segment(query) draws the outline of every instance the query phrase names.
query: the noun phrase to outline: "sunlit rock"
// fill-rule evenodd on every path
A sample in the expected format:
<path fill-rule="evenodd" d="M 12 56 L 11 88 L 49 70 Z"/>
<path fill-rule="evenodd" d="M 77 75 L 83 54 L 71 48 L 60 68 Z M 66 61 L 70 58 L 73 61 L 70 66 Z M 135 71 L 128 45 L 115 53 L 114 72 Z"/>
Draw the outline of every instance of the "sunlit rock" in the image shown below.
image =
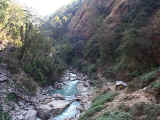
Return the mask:
<path fill-rule="evenodd" d="M 26 115 L 24 120 L 36 120 L 37 112 L 38 111 L 33 110 L 29 110 Z"/>

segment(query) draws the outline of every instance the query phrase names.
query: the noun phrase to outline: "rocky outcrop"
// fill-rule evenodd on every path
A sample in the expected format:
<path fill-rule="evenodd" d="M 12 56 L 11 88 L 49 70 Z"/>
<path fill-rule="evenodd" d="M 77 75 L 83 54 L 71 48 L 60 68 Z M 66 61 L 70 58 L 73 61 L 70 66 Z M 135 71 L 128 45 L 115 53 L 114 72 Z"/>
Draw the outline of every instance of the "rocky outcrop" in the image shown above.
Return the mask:
<path fill-rule="evenodd" d="M 1 64 L 0 67 L 0 82 L 5 82 L 8 78 L 8 71 L 6 70 L 7 66 L 6 64 Z"/>
<path fill-rule="evenodd" d="M 92 6 L 95 6 L 96 2 L 96 0 L 93 1 L 95 2 L 90 2 L 87 0 L 86 0 L 77 12 L 75 16 L 71 19 L 71 21 L 69 25 L 69 31 L 70 29 L 69 36 L 72 37 L 77 37 L 77 38 L 79 37 L 85 39 L 83 38 L 88 38 L 91 34 L 93 32 L 92 29 L 93 27 L 91 23 L 90 24 L 90 19 L 88 19 L 96 15 L 97 14 L 97 10 L 93 8 L 95 7 Z"/>
<path fill-rule="evenodd" d="M 38 113 L 39 117 L 43 119 L 43 120 L 48 119 L 52 116 L 54 116 L 64 111 L 64 110 L 67 106 L 71 104 L 71 101 L 63 100 L 53 100 L 53 101 L 49 103 L 44 105 L 40 105 L 38 108 Z"/>
<path fill-rule="evenodd" d="M 81 112 L 88 108 L 90 101 L 89 97 L 91 96 L 90 87 L 89 83 L 85 81 L 88 78 L 82 74 L 75 72 L 77 73 L 73 73 L 70 71 L 66 71 L 66 72 L 62 78 L 61 77 L 60 83 L 63 84 L 62 88 L 60 89 L 55 88 L 54 86 L 50 86 L 45 88 L 39 88 L 35 96 L 31 96 L 27 95 L 20 91 L 17 91 L 20 89 L 15 89 L 15 85 L 14 87 L 15 82 L 9 77 L 8 81 L 6 81 L 0 82 L 0 104 L 2 104 L 3 111 L 7 113 L 11 116 L 12 120 L 46 120 L 51 119 L 58 116 L 59 115 L 63 114 L 63 112 L 67 112 L 67 114 L 67 115 L 71 115 L 68 112 L 74 109 L 74 111 L 70 117 L 66 116 L 67 120 L 75 120 L 79 117 L 80 113 Z M 61 90 L 63 91 L 63 87 L 66 91 L 69 89 L 75 89 L 79 90 L 76 93 L 74 92 L 70 95 L 67 94 L 66 96 L 62 94 L 58 93 L 48 94 L 50 93 Z M 5 71 L 5 69 L 0 68 L 1 71 Z M 10 96 L 13 97 L 9 99 Z M 8 71 L 6 70 L 5 74 Z M 8 100 L 7 102 L 4 100 Z M 66 109 L 70 110 L 66 111 Z M 8 75 L 11 76 L 11 74 Z"/>
<path fill-rule="evenodd" d="M 37 111 L 33 110 L 29 110 L 26 114 L 25 119 L 23 120 L 36 120 L 37 116 Z"/>
<path fill-rule="evenodd" d="M 139 54 L 136 55 L 136 62 L 140 64 L 144 63 L 149 65 L 152 64 L 160 64 L 160 54 L 159 56 L 160 51 L 159 47 L 160 41 L 159 32 L 160 23 L 158 22 L 160 18 L 159 17 L 159 13 L 160 3 L 155 0 L 150 1 L 148 0 L 85 0 L 81 6 L 76 13 L 74 17 L 72 17 L 71 21 L 68 26 L 69 32 L 67 33 L 71 40 L 74 40 L 73 44 L 77 43 L 77 44 L 74 48 L 79 50 L 79 45 L 83 50 L 85 45 L 82 41 L 82 46 L 80 46 L 81 44 L 78 40 L 84 41 L 91 40 L 96 40 L 93 42 L 99 42 L 100 40 L 100 44 L 102 44 L 106 41 L 106 44 L 102 45 L 98 45 L 101 47 L 106 47 L 105 49 L 107 49 L 107 43 L 107 42 L 113 44 L 113 49 L 119 47 L 123 44 L 123 40 L 124 36 L 130 35 L 131 38 L 131 33 L 128 33 L 124 35 L 124 31 L 130 31 L 134 30 L 138 33 L 137 34 L 135 38 L 136 40 L 134 41 L 137 47 L 136 49 L 134 46 L 133 50 L 138 52 Z M 89 39 L 93 37 L 95 38 L 91 39 Z M 92 46 L 93 48 L 96 46 Z"/>
<path fill-rule="evenodd" d="M 83 39 L 89 39 L 96 30 L 99 29 L 97 25 L 98 24 L 98 18 L 100 19 L 103 15 L 103 20 L 104 24 L 102 25 L 106 26 L 106 29 L 104 30 L 113 30 L 115 26 L 116 25 L 120 23 L 122 17 L 126 15 L 130 6 L 134 7 L 134 5 L 136 2 L 137 1 L 127 0 L 117 0 L 119 1 L 113 0 L 92 0 L 93 1 L 86 0 L 77 12 L 75 16 L 71 19 L 71 21 L 69 25 L 69 36 L 73 38 L 76 37 Z"/>

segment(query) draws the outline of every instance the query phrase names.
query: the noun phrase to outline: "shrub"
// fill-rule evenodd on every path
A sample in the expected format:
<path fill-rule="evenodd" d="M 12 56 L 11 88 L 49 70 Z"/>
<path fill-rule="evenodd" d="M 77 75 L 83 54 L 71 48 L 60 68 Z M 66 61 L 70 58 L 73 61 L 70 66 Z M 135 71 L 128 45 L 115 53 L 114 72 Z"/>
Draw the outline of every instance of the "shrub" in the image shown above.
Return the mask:
<path fill-rule="evenodd" d="M 3 111 L 3 109 L 1 105 L 0 106 L 0 120 L 11 120 L 11 119 L 8 113 Z"/>
<path fill-rule="evenodd" d="M 109 92 L 98 96 L 93 100 L 92 107 L 100 105 L 102 105 L 107 102 L 112 101 L 117 94 L 118 93 L 111 92 Z"/>
<path fill-rule="evenodd" d="M 152 82 L 157 76 L 157 74 L 158 70 L 156 70 L 146 73 L 139 77 L 139 78 L 141 82 L 142 83 L 144 84 L 141 86 L 145 86 Z"/>
<path fill-rule="evenodd" d="M 131 90 L 135 90 L 146 87 L 148 85 L 156 79 L 158 70 L 154 70 L 152 71 L 151 71 L 147 73 L 141 74 L 143 75 L 138 76 L 132 80 L 129 84 L 128 89 Z"/>
<path fill-rule="evenodd" d="M 103 108 L 104 110 L 104 103 L 106 103 L 113 100 L 113 99 L 117 94 L 118 93 L 109 92 L 98 96 L 92 101 L 92 105 L 91 106 L 88 110 L 84 115 L 80 117 L 80 120 L 89 120 L 87 119 L 96 113 L 102 110 Z"/>
<path fill-rule="evenodd" d="M 89 120 L 87 119 L 96 113 L 102 110 L 104 107 L 103 105 L 98 105 L 100 106 L 97 106 L 89 108 L 87 112 L 82 116 L 81 116 L 79 120 Z"/>
<path fill-rule="evenodd" d="M 95 120 L 133 120 L 133 119 L 130 113 L 121 111 L 114 111 L 110 112 L 107 112 Z"/>
<path fill-rule="evenodd" d="M 134 3 L 129 5 L 128 9 L 128 13 L 123 16 L 122 17 L 122 22 L 116 29 L 117 34 L 121 34 L 120 40 L 120 44 L 117 50 L 117 59 L 119 64 L 117 65 L 118 70 L 124 69 L 129 71 L 134 72 L 135 70 L 141 73 L 143 73 L 151 69 L 152 65 L 156 65 L 151 56 L 152 56 L 152 53 L 150 52 L 153 44 L 151 39 L 150 39 L 152 35 L 150 30 L 152 29 L 146 27 L 150 21 L 149 19 L 159 7 L 160 6 L 160 2 L 158 2 L 155 0 L 151 1 L 147 0 L 141 0 L 139 1 L 135 1 Z"/>
<path fill-rule="evenodd" d="M 35 95 L 37 91 L 38 86 L 37 83 L 33 80 L 34 79 L 25 73 L 23 72 L 20 73 L 12 75 L 14 76 L 12 77 L 16 84 L 16 88 L 18 89 L 22 89 L 20 90 L 22 91 L 26 94 L 31 95 Z"/>
<path fill-rule="evenodd" d="M 160 89 L 160 81 L 156 81 L 152 83 L 151 86 L 152 88 L 156 89 Z"/>
<path fill-rule="evenodd" d="M 96 65 L 94 64 L 90 64 L 88 67 L 88 72 L 91 73 L 96 72 L 97 68 L 96 70 Z"/>
<path fill-rule="evenodd" d="M 29 78 L 24 78 L 22 82 L 22 86 L 24 86 L 25 92 L 31 95 L 35 95 L 37 90 L 37 86 L 38 87 L 34 80 L 32 78 L 28 77 Z"/>
<path fill-rule="evenodd" d="M 26 29 L 23 36 L 25 36 L 24 39 L 23 44 L 19 49 L 18 47 L 15 55 L 14 56 L 18 59 L 14 60 L 19 63 L 22 66 L 20 66 L 29 76 L 33 77 L 33 79 L 41 85 L 52 84 L 57 80 L 64 70 L 65 69 L 65 65 L 61 60 L 57 54 L 57 52 L 53 46 L 51 39 L 47 38 L 39 32 L 39 30 L 31 24 L 26 24 Z M 28 87 L 30 86 L 28 85 L 27 85 Z"/>
<path fill-rule="evenodd" d="M 153 12 L 157 9 L 159 8 L 160 4 L 160 2 L 158 2 L 155 0 L 149 1 L 151 0 L 140 0 L 139 2 L 135 2 L 135 5 L 130 6 L 128 10 L 128 14 L 124 16 L 123 17 L 122 19 L 124 23 L 128 23 L 129 26 L 135 27 L 139 27 L 145 25 L 148 21 L 148 19 L 151 15 L 152 17 Z"/>
<path fill-rule="evenodd" d="M 7 95 L 6 100 L 8 101 L 12 101 L 16 102 L 17 101 L 17 97 L 14 93 L 10 93 L 8 94 Z"/>
<path fill-rule="evenodd" d="M 134 106 L 130 108 L 130 112 L 132 115 L 133 117 L 134 115 L 134 120 L 138 120 L 139 119 L 143 116 L 143 119 L 146 120 L 157 120 L 159 116 L 160 110 L 160 105 L 158 104 L 153 104 L 139 103 L 134 104 L 136 105 L 132 105 Z"/>
<path fill-rule="evenodd" d="M 4 56 L 4 62 L 6 62 L 8 66 L 8 68 L 12 74 L 15 74 L 19 72 L 20 70 L 20 63 L 17 58 L 17 54 L 15 50 L 14 52 L 10 52 L 9 51 L 8 56 Z"/>

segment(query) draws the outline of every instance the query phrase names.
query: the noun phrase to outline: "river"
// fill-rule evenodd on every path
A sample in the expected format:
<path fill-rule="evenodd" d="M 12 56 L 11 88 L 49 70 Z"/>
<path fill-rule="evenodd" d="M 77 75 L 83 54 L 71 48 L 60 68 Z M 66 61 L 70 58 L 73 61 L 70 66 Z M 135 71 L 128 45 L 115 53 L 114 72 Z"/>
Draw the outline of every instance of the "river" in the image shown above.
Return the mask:
<path fill-rule="evenodd" d="M 52 89 L 48 90 L 48 93 L 51 95 L 56 95 L 56 94 L 60 95 L 64 97 L 64 100 L 72 101 L 61 113 L 55 116 L 50 118 L 49 120 L 77 120 L 79 117 L 81 112 L 89 107 L 90 103 L 89 97 L 91 96 L 91 88 L 88 82 L 86 78 L 84 80 L 84 76 L 83 74 L 75 73 L 71 72 L 73 71 L 66 71 L 60 83 L 58 84 L 63 84 L 60 89 L 55 89 L 57 90 Z M 77 101 L 77 97 L 81 99 L 79 99 Z"/>

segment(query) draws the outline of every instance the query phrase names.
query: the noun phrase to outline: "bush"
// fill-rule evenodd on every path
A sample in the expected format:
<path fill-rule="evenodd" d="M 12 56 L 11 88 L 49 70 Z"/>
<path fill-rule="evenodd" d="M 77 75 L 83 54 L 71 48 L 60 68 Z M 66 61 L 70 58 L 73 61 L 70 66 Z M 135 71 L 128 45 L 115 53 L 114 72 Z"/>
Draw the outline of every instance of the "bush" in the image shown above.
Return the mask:
<path fill-rule="evenodd" d="M 123 15 L 122 21 L 132 27 L 140 27 L 144 25 L 148 22 L 148 18 L 153 14 L 155 10 L 159 8 L 160 4 L 159 0 L 158 2 L 155 0 L 149 1 L 151 0 L 140 0 L 140 1 L 135 3 L 135 5 L 130 4 L 133 5 L 129 7 L 128 14 L 124 16 Z"/>
<path fill-rule="evenodd" d="M 121 111 L 113 111 L 111 112 L 107 112 L 103 115 L 96 119 L 97 120 L 133 120 L 133 119 L 130 113 Z"/>
<path fill-rule="evenodd" d="M 21 68 L 20 63 L 18 60 L 17 56 L 17 52 L 15 51 L 13 52 L 9 52 L 7 57 L 6 55 L 4 58 L 4 62 L 6 62 L 8 66 L 9 71 L 13 74 L 15 74 L 19 72 L 20 72 L 20 66 Z"/>
<path fill-rule="evenodd" d="M 24 39 L 22 47 L 18 48 L 17 49 L 15 56 L 16 56 L 17 60 L 25 72 L 35 79 L 34 80 L 38 82 L 40 85 L 53 84 L 60 76 L 63 72 L 65 68 L 65 65 L 61 60 L 57 54 L 57 52 L 53 46 L 51 39 L 47 38 L 40 33 L 32 24 L 26 24 L 26 29 L 23 36 L 25 36 Z M 28 87 L 30 86 L 28 85 L 27 85 Z"/>
<path fill-rule="evenodd" d="M 133 117 L 134 115 L 134 120 L 138 120 L 143 117 L 143 120 L 157 120 L 159 116 L 160 110 L 160 105 L 158 104 L 153 104 L 139 103 L 134 104 L 136 105 L 132 105 L 134 106 L 130 108 L 130 112 L 132 115 Z"/>
<path fill-rule="evenodd" d="M 81 66 L 79 70 L 84 73 L 90 75 L 88 76 L 93 76 L 91 75 L 95 73 L 96 75 L 97 68 L 96 64 L 87 63 L 83 63 L 79 66 Z"/>
<path fill-rule="evenodd" d="M 88 120 L 88 118 L 92 116 L 96 113 L 102 110 L 104 107 L 103 105 L 98 105 L 100 106 L 97 106 L 89 108 L 87 112 L 82 116 L 81 116 L 79 120 Z"/>
<path fill-rule="evenodd" d="M 88 67 L 88 71 L 89 73 L 93 73 L 96 72 L 97 68 L 96 70 L 96 65 L 94 64 L 90 64 Z"/>
<path fill-rule="evenodd" d="M 92 107 L 100 105 L 102 105 L 107 102 L 109 102 L 113 100 L 116 95 L 117 97 L 117 93 L 111 92 L 109 92 L 98 96 L 92 101 L 93 103 L 92 102 Z"/>
<path fill-rule="evenodd" d="M 94 115 L 96 113 L 102 110 L 103 108 L 104 110 L 104 103 L 106 103 L 113 100 L 113 99 L 117 94 L 118 93 L 109 92 L 98 96 L 92 101 L 92 105 L 91 106 L 88 110 L 84 115 L 80 117 L 80 120 L 88 120 L 89 118 L 90 117 Z"/>
<path fill-rule="evenodd" d="M 0 112 L 0 120 L 11 120 L 11 119 L 8 113 L 6 112 Z"/>
<path fill-rule="evenodd" d="M 132 91 L 143 88 L 150 84 L 151 83 L 158 77 L 157 74 L 158 70 L 154 70 L 152 71 L 151 71 L 147 73 L 141 74 L 143 75 L 138 76 L 132 80 L 129 84 L 128 89 L 130 90 L 134 90 Z"/>
<path fill-rule="evenodd" d="M 157 76 L 157 74 L 158 70 L 156 70 L 146 73 L 139 77 L 139 78 L 141 82 L 142 83 L 143 83 L 142 87 L 146 86 L 147 85 L 153 81 L 153 79 L 154 81 Z"/>
<path fill-rule="evenodd" d="M 152 28 L 147 28 L 148 24 L 147 23 L 151 21 L 149 20 L 154 13 L 159 7 L 160 6 L 160 2 L 158 2 L 155 0 L 152 1 L 148 0 L 139 0 L 141 1 L 136 1 L 132 4 L 129 5 L 128 13 L 123 16 L 122 17 L 122 23 L 118 26 L 116 30 L 118 35 L 120 32 L 121 36 L 120 40 L 121 38 L 120 44 L 117 50 L 119 66 L 118 65 L 119 70 L 124 69 L 126 69 L 132 72 L 136 71 L 135 70 L 141 73 L 143 73 L 151 69 L 152 65 L 156 65 L 155 61 L 152 58 L 152 53 L 150 52 L 153 44 L 151 39 L 150 39 L 152 35 L 150 31 L 151 29 Z"/>
<path fill-rule="evenodd" d="M 152 88 L 156 89 L 160 89 L 160 81 L 156 81 L 152 83 L 151 86 Z"/>
<path fill-rule="evenodd" d="M 6 98 L 7 101 L 12 101 L 16 102 L 17 100 L 17 96 L 13 93 L 9 93 Z"/>
<path fill-rule="evenodd" d="M 3 109 L 1 105 L 0 106 L 0 120 L 11 120 L 11 119 L 8 113 L 3 111 Z"/>
<path fill-rule="evenodd" d="M 26 94 L 31 95 L 35 95 L 37 91 L 38 86 L 37 83 L 33 80 L 34 79 L 25 73 L 23 72 L 16 74 L 14 74 L 12 78 L 15 82 L 16 83 L 16 87 L 17 89 L 21 89 L 21 91 L 22 91 Z"/>

